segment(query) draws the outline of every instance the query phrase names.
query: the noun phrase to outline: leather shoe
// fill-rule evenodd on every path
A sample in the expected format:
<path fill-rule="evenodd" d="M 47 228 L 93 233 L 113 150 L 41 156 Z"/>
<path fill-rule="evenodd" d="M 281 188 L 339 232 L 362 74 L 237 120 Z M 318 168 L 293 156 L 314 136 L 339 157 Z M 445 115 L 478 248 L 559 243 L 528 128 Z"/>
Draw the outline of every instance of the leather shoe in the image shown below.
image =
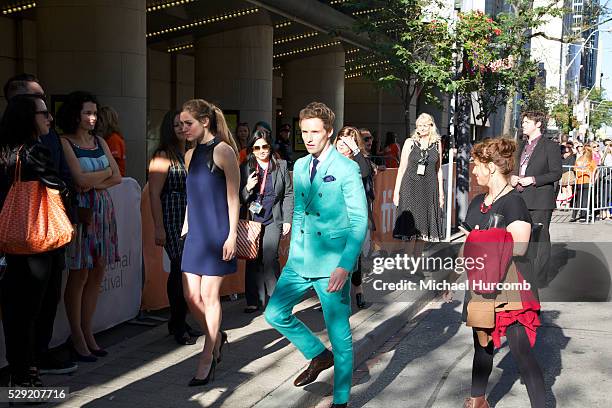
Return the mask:
<path fill-rule="evenodd" d="M 304 386 L 311 383 L 315 381 L 320 373 L 334 365 L 334 359 L 333 354 L 330 350 L 325 350 L 325 351 L 313 359 L 310 363 L 307 369 L 298 376 L 294 381 L 294 386 L 299 387 Z"/>
<path fill-rule="evenodd" d="M 333 404 L 329 407 L 332 408 L 345 408 L 347 407 L 347 403 L 338 404 L 334 403 L 331 403 Z"/>
<path fill-rule="evenodd" d="M 484 395 L 483 396 L 466 398 L 464 402 L 464 408 L 490 408 L 490 407 Z"/>

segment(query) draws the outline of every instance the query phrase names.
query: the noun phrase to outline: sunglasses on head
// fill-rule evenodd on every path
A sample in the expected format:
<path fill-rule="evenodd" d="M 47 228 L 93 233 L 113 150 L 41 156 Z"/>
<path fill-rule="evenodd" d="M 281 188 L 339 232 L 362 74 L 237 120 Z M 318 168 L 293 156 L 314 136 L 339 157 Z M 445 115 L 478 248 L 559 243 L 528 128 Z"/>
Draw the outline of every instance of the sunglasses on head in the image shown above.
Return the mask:
<path fill-rule="evenodd" d="M 259 146 L 253 146 L 252 149 L 254 151 L 264 150 L 266 151 L 270 149 L 270 146 L 267 144 Z"/>

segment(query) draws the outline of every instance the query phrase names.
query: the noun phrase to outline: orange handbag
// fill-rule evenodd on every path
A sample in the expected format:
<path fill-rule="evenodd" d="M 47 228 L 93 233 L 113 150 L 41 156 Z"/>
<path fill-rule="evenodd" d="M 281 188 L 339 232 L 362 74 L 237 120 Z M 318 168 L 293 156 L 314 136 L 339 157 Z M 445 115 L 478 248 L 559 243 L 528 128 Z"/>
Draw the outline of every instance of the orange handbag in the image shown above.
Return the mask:
<path fill-rule="evenodd" d="M 239 220 L 237 229 L 236 252 L 236 258 L 248 260 L 256 259 L 259 253 L 261 229 L 262 229 L 262 223 L 247 220 Z"/>
<path fill-rule="evenodd" d="M 62 247 L 72 240 L 73 229 L 65 210 L 59 191 L 48 188 L 39 181 L 21 181 L 21 163 L 18 151 L 16 161 L 14 182 L 7 195 L 0 216 L 0 252 L 11 254 L 26 255 L 46 252 Z"/>

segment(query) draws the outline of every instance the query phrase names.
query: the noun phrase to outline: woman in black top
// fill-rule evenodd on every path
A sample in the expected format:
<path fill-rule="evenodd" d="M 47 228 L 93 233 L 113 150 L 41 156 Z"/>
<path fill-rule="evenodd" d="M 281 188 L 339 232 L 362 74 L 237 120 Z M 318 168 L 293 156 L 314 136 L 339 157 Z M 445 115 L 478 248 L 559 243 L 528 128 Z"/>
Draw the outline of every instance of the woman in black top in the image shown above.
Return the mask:
<path fill-rule="evenodd" d="M 372 209 L 372 205 L 375 197 L 373 186 L 373 167 L 370 161 L 362 152 L 365 148 L 359 130 L 353 127 L 345 126 L 339 132 L 335 142 L 335 146 L 338 151 L 345 156 L 355 161 L 359 166 L 368 206 L 368 213 L 369 225 L 368 232 L 374 228 Z M 357 261 L 356 269 L 351 276 L 351 281 L 355 289 L 356 305 L 361 309 L 366 307 L 366 303 L 363 298 L 362 283 L 361 256 Z"/>
<path fill-rule="evenodd" d="M 7 268 L 1 281 L 0 299 L 5 340 L 6 356 L 9 366 L 11 386 L 42 386 L 37 367 L 39 363 L 36 359 L 36 347 L 44 335 L 41 331 L 44 325 L 42 307 L 45 298 L 52 295 L 53 288 L 49 285 L 52 269 L 52 251 L 30 255 L 6 254 Z M 25 181 L 39 180 L 48 187 L 65 192 L 67 187 L 59 177 L 54 167 L 50 152 L 40 141 L 40 136 L 48 134 L 52 118 L 43 99 L 27 96 L 17 96 L 11 98 L 0 123 L 0 206 L 2 206 L 15 177 L 16 161 L 18 154 L 21 165 L 21 179 Z"/>
<path fill-rule="evenodd" d="M 293 212 L 293 188 L 286 161 L 276 159 L 274 155 L 270 133 L 263 130 L 256 130 L 247 141 L 247 161 L 241 166 L 240 189 L 241 211 L 241 218 L 246 220 L 247 216 L 254 221 L 262 223 L 262 229 L 259 253 L 257 259 L 246 261 L 245 282 L 245 293 L 247 304 L 244 313 L 251 313 L 264 308 L 266 303 L 266 296 L 271 296 L 275 288 L 277 280 L 280 274 L 280 267 L 278 257 L 278 250 L 280 238 L 288 234 L 290 230 Z"/>
<path fill-rule="evenodd" d="M 502 138 L 488 139 L 475 145 L 472 151 L 475 165 L 473 172 L 479 185 L 487 188 L 487 193 L 475 196 L 469 206 L 465 222 L 473 229 L 487 229 L 491 227 L 505 228 L 511 234 L 514 243 L 513 255 L 521 258 L 527 251 L 531 233 L 531 219 L 525 203 L 510 185 L 509 177 L 514 168 L 514 153 L 517 145 L 513 140 Z M 527 389 L 532 408 L 543 408 L 545 404 L 545 390 L 542 372 L 531 350 L 532 345 L 524 326 L 514 314 L 501 309 L 495 309 L 495 315 L 502 312 L 504 317 L 512 316 L 515 320 L 507 324 L 507 320 L 499 319 L 504 322 L 505 333 L 512 355 L 517 361 L 521 375 Z M 472 322 L 475 353 L 473 358 L 471 396 L 464 401 L 464 408 L 489 408 L 485 395 L 489 376 L 492 370 L 494 348 L 492 340 L 483 348 L 478 336 L 488 329 L 479 329 Z M 470 292 L 466 292 L 466 301 L 464 305 L 464 320 L 467 320 L 467 305 L 470 300 Z M 527 309 L 519 311 L 526 313 L 537 313 L 537 311 Z M 525 270 L 519 266 L 519 272 Z M 496 328 L 499 320 L 495 320 Z"/>

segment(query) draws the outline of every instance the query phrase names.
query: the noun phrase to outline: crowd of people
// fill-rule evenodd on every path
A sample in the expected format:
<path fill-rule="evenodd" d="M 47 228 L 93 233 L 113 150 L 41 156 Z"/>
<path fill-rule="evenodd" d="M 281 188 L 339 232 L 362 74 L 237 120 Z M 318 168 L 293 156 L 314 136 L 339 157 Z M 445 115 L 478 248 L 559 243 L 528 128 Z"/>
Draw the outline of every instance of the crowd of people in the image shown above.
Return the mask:
<path fill-rule="evenodd" d="M 296 387 L 314 382 L 321 371 L 334 367 L 334 406 L 345 407 L 349 399 L 352 374 L 352 342 L 349 321 L 352 291 L 358 309 L 367 307 L 362 286 L 361 256 L 376 226 L 373 218 L 374 175 L 387 168 L 398 167 L 392 201 L 398 209 L 392 236 L 406 242 L 405 252 L 420 257 L 424 243 L 441 241 L 445 202 L 442 176 L 443 144 L 432 115 L 419 114 L 414 132 L 400 148 L 396 134 L 389 132 L 381 149 L 369 130 L 348 126 L 334 130 L 335 113 L 323 103 L 313 102 L 299 112 L 300 133 L 308 154 L 298 159 L 293 148 L 290 125 L 281 125 L 275 141 L 269 123 L 239 123 L 232 135 L 221 108 L 200 98 L 185 102 L 179 110 L 166 112 L 159 130 L 159 143 L 149 163 L 148 182 L 156 245 L 163 247 L 170 260 L 167 289 L 170 306 L 169 332 L 180 345 L 194 345 L 198 336 L 206 336 L 190 386 L 201 386 L 212 382 L 229 336 L 222 329 L 221 286 L 225 277 L 237 271 L 237 255 L 240 249 L 239 223 L 245 219 L 261 224 L 257 254 L 246 261 L 244 313 L 263 312 L 267 322 L 293 343 L 311 363 L 295 380 Z M 6 352 L 12 386 L 42 386 L 42 373 L 68 373 L 77 369 L 75 362 L 90 363 L 109 354 L 97 342 L 91 326 L 105 267 L 119 258 L 115 215 L 108 189 L 120 183 L 125 171 L 126 151 L 116 111 L 101 105 L 92 93 L 77 91 L 68 95 L 54 118 L 48 108 L 44 91 L 38 80 L 29 74 L 10 78 L 4 89 L 8 104 L 0 123 L 0 204 L 13 186 L 19 162 L 21 179 L 37 181 L 62 192 L 65 210 L 74 227 L 73 240 L 65 247 L 34 254 L 6 254 L 7 266 L 0 285 Z M 595 182 L 589 179 L 596 165 L 612 164 L 612 143 L 582 145 L 563 139 L 559 145 L 541 134 L 547 118 L 537 111 L 522 115 L 523 146 L 502 137 L 473 145 L 474 175 L 487 192 L 472 199 L 465 221 L 467 242 L 488 230 L 486 238 L 514 243 L 505 262 L 515 271 L 502 278 L 534 282 L 536 287 L 546 286 L 550 253 L 549 225 L 558 194 L 567 194 L 567 189 Z M 543 375 L 531 351 L 539 324 L 537 294 L 526 294 L 515 308 L 490 309 L 485 322 L 473 318 L 472 306 L 481 293 L 466 293 L 464 319 L 474 330 L 474 364 L 471 395 L 464 403 L 467 408 L 488 407 L 485 394 L 494 348 L 499 347 L 499 336 L 506 336 L 527 388 L 532 407 L 544 407 Z M 311 288 L 318 294 L 332 346 L 331 351 L 291 313 L 293 308 Z M 67 343 L 74 361 L 59 361 L 48 351 L 65 267 L 68 271 L 64 300 L 71 334 Z M 291 235 L 288 261 L 281 272 L 278 250 L 281 237 Z M 575 184 L 564 183 L 562 164 L 574 168 Z M 186 314 L 190 313 L 203 331 L 188 326 Z M 55 119 L 61 136 L 51 128 Z M 528 242 L 538 243 L 532 251 Z"/>

